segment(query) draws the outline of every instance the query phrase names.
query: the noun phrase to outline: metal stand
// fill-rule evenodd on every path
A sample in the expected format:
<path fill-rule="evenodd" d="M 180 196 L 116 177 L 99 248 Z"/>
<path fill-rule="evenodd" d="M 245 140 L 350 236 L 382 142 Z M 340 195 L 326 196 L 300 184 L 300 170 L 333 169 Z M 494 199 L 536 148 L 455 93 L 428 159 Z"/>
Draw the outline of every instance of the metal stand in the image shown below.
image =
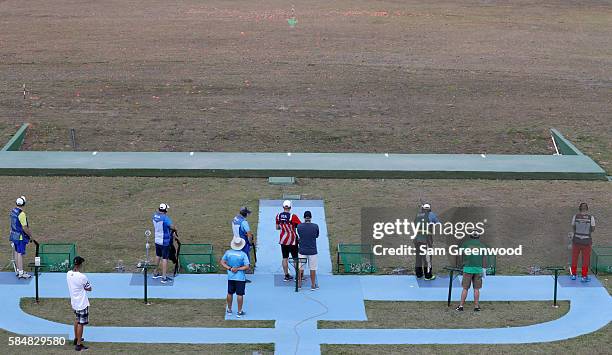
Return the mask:
<path fill-rule="evenodd" d="M 452 267 L 445 267 L 443 268 L 449 271 L 449 282 L 448 291 L 447 306 L 450 307 L 451 303 L 452 287 L 454 276 L 453 276 L 455 271 L 459 272 L 463 271 L 461 269 Z"/>
<path fill-rule="evenodd" d="M 295 292 L 299 292 L 299 284 L 300 274 L 299 276 L 300 270 L 300 263 L 299 258 L 294 258 L 295 268 L 296 272 L 296 276 L 295 281 L 296 279 L 295 286 Z"/>
<path fill-rule="evenodd" d="M 150 267 L 149 260 L 149 249 L 150 247 L 149 238 L 151 235 L 151 231 L 146 229 L 145 233 L 146 241 L 145 247 L 146 251 L 146 258 L 144 264 L 143 266 L 142 264 L 144 279 L 144 283 L 143 281 L 144 289 L 144 303 L 147 305 L 151 305 L 148 301 L 148 268 Z"/>
<path fill-rule="evenodd" d="M 144 266 L 144 302 L 146 305 L 150 305 L 150 303 L 148 301 L 148 261 Z"/>
<path fill-rule="evenodd" d="M 290 259 L 293 263 L 296 275 L 295 278 L 295 292 L 299 292 L 299 279 L 300 267 L 300 263 L 302 262 L 306 263 L 307 262 L 307 258 L 301 258 L 297 257 L 296 259 L 295 257 Z"/>
<path fill-rule="evenodd" d="M 39 303 L 39 273 L 40 275 L 39 269 L 42 268 L 49 266 L 45 264 L 35 265 L 35 263 L 30 263 L 27 265 L 34 269 L 35 289 L 35 299 L 36 303 Z"/>
<path fill-rule="evenodd" d="M 39 303 L 39 266 L 34 266 L 35 274 L 35 299 L 36 303 Z"/>
<path fill-rule="evenodd" d="M 556 267 L 547 267 L 544 269 L 549 270 L 554 272 L 554 288 L 553 303 L 553 307 L 555 308 L 559 308 L 558 304 L 557 303 L 557 299 L 558 279 L 558 275 L 560 270 L 564 270 L 564 267 L 558 267 L 554 266 Z"/>

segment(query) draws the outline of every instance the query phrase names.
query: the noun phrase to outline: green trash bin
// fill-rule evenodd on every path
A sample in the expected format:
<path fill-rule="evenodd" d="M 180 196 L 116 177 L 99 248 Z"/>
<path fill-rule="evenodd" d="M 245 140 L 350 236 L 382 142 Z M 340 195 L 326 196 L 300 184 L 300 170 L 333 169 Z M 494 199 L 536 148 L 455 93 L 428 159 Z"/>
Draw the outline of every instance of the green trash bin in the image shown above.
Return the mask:
<path fill-rule="evenodd" d="M 76 255 L 76 244 L 72 243 L 41 243 L 39 250 L 39 255 L 42 264 L 47 266 L 41 268 L 41 271 L 52 272 L 66 272 L 73 268 L 73 260 Z"/>
<path fill-rule="evenodd" d="M 377 270 L 375 263 L 374 253 L 372 251 L 372 246 L 365 244 L 345 244 L 339 243 L 337 249 L 337 271 L 339 274 L 342 266 L 344 273 L 375 273 Z"/>
<path fill-rule="evenodd" d="M 592 253 L 590 261 L 590 266 L 591 270 L 594 274 L 605 273 L 609 274 L 612 273 L 612 247 L 593 246 Z"/>
<path fill-rule="evenodd" d="M 182 243 L 179 256 L 179 261 L 182 272 L 191 273 L 216 273 L 218 270 L 217 261 L 215 257 L 212 244 L 186 244 Z"/>

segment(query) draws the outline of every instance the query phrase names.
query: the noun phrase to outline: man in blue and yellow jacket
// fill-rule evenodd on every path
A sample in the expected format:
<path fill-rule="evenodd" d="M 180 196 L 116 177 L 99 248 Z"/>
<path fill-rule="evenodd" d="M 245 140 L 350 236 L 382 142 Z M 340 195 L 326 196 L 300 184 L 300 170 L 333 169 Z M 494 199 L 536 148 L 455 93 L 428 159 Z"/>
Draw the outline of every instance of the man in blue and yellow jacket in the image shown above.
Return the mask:
<path fill-rule="evenodd" d="M 29 227 L 26 215 L 24 209 L 26 202 L 25 196 L 21 196 L 16 199 L 16 207 L 11 210 L 10 215 L 10 221 L 11 229 L 9 238 L 14 248 L 14 258 L 17 277 L 25 279 L 32 277 L 23 270 L 23 257 L 26 253 L 26 247 L 32 237 L 32 232 Z"/>

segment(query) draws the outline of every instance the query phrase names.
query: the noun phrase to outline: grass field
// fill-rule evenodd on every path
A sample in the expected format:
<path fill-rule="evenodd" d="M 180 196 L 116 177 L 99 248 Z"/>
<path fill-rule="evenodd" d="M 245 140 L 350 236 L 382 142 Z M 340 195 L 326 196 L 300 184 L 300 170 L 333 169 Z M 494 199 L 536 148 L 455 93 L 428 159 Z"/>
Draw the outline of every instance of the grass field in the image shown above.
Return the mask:
<path fill-rule="evenodd" d="M 508 354 L 573 354 L 588 355 L 595 354 L 600 355 L 609 354 L 609 348 L 612 341 L 612 326 L 610 325 L 593 333 L 562 341 L 542 343 L 528 344 L 486 345 L 481 344 L 471 345 L 377 345 L 373 346 L 357 345 L 321 345 L 321 354 L 330 355 L 366 354 L 379 353 L 408 354 L 449 354 L 466 353 L 483 355 L 495 353 Z"/>
<path fill-rule="evenodd" d="M 297 185 L 289 187 L 271 186 L 263 179 L 122 178 L 0 177 L 0 201 L 5 201 L 8 212 L 16 196 L 23 194 L 28 197 L 27 211 L 35 236 L 40 242 L 57 241 L 77 242 L 78 253 L 87 258 L 87 272 L 112 272 L 119 259 L 130 269 L 144 254 L 144 230 L 153 228 L 150 219 L 158 203 L 165 202 L 171 206 L 170 214 L 177 226 L 183 242 L 213 243 L 218 258 L 227 247 L 231 238 L 230 221 L 242 205 L 249 205 L 254 211 L 249 220 L 253 230 L 257 230 L 257 205 L 260 198 L 282 198 L 283 193 L 299 194 L 308 199 L 321 198 L 325 200 L 326 215 L 332 253 L 339 242 L 358 243 L 361 239 L 360 213 L 362 207 L 393 207 L 406 210 L 408 218 L 413 218 L 418 198 L 424 198 L 433 204 L 434 210 L 439 211 L 458 206 L 491 206 L 507 208 L 508 220 L 501 223 L 490 243 L 508 247 L 524 244 L 524 255 L 520 257 L 500 257 L 498 261 L 499 274 L 525 274 L 529 266 L 566 265 L 568 256 L 567 241 L 570 220 L 580 200 L 588 201 L 599 224 L 594 235 L 595 245 L 612 245 L 610 222 L 612 218 L 612 190 L 607 182 L 568 182 L 556 181 L 358 180 L 300 179 Z M 411 272 L 413 263 L 411 258 L 378 258 L 384 274 L 396 267 L 407 267 Z M 435 257 L 433 266 L 438 270 L 450 262 L 444 257 Z M 525 234 L 512 223 L 514 219 L 530 226 Z M 1 243 L 0 253 L 7 262 L 9 257 L 8 244 Z M 8 230 L 8 218 L 0 220 L 0 230 Z M 259 235 L 258 238 L 278 238 L 274 235 Z M 30 249 L 30 258 L 35 250 Z"/>
<path fill-rule="evenodd" d="M 119 354 L 123 353 L 138 354 L 144 355 L 153 353 L 174 354 L 215 354 L 250 355 L 256 352 L 264 354 L 273 354 L 274 350 L 274 344 L 211 344 L 203 345 L 181 344 L 157 344 L 113 343 L 97 343 L 85 342 L 90 348 L 87 354 Z M 16 335 L 0 329 L 0 347 L 12 354 L 18 355 L 35 353 L 48 355 L 65 354 L 68 352 L 73 352 L 74 347 L 70 345 L 51 347 L 15 346 L 9 347 L 3 344 L 9 344 L 9 338 Z"/>
<path fill-rule="evenodd" d="M 396 301 L 365 301 L 368 321 L 363 322 L 355 321 L 318 321 L 319 329 L 342 328 L 359 329 L 364 328 L 385 329 L 414 329 L 421 328 L 425 329 L 440 328 L 482 328 L 515 327 L 547 322 L 561 317 L 569 311 L 569 302 L 559 302 L 559 308 L 551 308 L 551 302 L 480 302 L 482 312 L 472 312 L 472 302 L 465 303 L 465 312 L 458 312 L 454 309 L 458 302 L 454 302 L 449 308 L 445 302 L 418 302 Z"/>
<path fill-rule="evenodd" d="M 150 299 L 151 305 L 145 305 L 141 299 L 99 299 L 95 298 L 90 300 L 91 306 L 90 318 L 95 326 L 130 326 L 155 327 L 166 326 L 232 328 L 274 328 L 274 321 L 237 320 L 225 320 L 225 300 L 210 299 L 202 300 L 178 299 Z M 70 303 L 70 299 L 42 299 L 38 305 L 33 299 L 21 299 L 21 308 L 26 312 L 48 320 L 66 324 L 72 324 L 74 320 Z"/>

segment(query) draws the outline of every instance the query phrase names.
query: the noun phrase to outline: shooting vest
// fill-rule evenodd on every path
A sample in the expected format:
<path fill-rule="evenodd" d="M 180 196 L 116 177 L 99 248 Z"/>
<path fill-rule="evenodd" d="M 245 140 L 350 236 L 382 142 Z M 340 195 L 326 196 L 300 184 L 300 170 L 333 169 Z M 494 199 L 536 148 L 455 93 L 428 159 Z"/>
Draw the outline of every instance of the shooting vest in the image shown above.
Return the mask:
<path fill-rule="evenodd" d="M 242 224 L 245 219 L 245 217 L 240 214 L 238 214 L 233 218 L 232 222 L 232 226 L 233 236 L 242 238 L 246 242 L 246 246 L 249 246 L 250 244 L 248 237 L 246 232 L 242 226 Z"/>
<path fill-rule="evenodd" d="M 414 240 L 416 242 L 427 242 L 428 238 L 430 234 L 429 223 L 430 222 L 429 215 L 429 211 L 420 211 L 417 215 L 415 219 L 414 224 L 419 226 L 418 231 Z"/>
<path fill-rule="evenodd" d="M 11 210 L 10 215 L 11 228 L 10 233 L 10 238 L 9 236 L 10 241 L 29 240 L 28 236 L 24 233 L 22 224 L 19 219 L 19 215 L 23 212 L 20 208 L 16 207 Z"/>
<path fill-rule="evenodd" d="M 591 232 L 592 224 L 591 226 L 592 220 L 592 215 L 579 213 L 575 215 L 574 219 L 575 225 L 575 231 L 573 239 L 573 243 L 588 245 L 592 244 Z"/>

